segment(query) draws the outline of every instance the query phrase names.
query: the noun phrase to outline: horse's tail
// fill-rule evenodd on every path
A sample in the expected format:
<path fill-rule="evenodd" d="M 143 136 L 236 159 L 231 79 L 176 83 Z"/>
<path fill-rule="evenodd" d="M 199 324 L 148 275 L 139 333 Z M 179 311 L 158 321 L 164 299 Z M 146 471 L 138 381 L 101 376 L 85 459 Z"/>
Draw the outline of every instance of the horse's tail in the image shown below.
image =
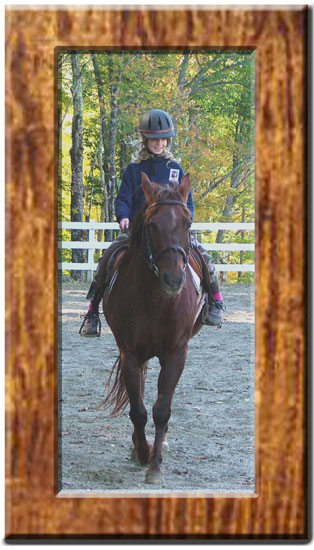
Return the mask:
<path fill-rule="evenodd" d="M 108 393 L 106 399 L 99 405 L 98 409 L 104 407 L 114 407 L 112 411 L 109 416 L 111 418 L 116 417 L 120 413 L 124 411 L 129 402 L 127 391 L 125 386 L 122 374 L 121 363 L 121 356 L 119 355 L 111 370 L 108 381 L 106 385 L 106 389 Z M 138 365 L 141 369 L 141 383 L 140 391 L 143 398 L 144 394 L 144 388 L 145 380 L 147 372 L 148 361 L 142 365 Z M 111 380 L 115 370 L 116 370 L 115 377 L 113 384 L 111 388 L 110 387 Z"/>
<path fill-rule="evenodd" d="M 114 364 L 109 376 L 108 383 L 107 381 L 106 389 L 108 393 L 105 400 L 99 405 L 98 409 L 102 407 L 110 407 L 115 406 L 109 416 L 111 418 L 116 416 L 125 409 L 129 401 L 122 375 L 121 366 L 121 357 L 119 356 Z M 116 370 L 115 377 L 112 387 L 110 388 L 111 379 L 115 370 Z"/>

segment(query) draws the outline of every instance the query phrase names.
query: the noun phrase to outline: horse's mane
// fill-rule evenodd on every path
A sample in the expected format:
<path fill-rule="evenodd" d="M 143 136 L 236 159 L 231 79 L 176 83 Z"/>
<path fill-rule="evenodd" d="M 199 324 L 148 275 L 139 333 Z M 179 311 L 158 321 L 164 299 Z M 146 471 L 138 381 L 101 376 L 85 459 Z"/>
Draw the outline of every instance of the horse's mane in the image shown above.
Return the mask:
<path fill-rule="evenodd" d="M 182 196 L 179 190 L 178 184 L 174 183 L 170 183 L 166 185 L 158 185 L 158 189 L 154 196 L 154 202 L 165 200 L 175 200 L 182 201 Z M 147 207 L 146 202 L 138 213 L 132 225 L 130 240 L 130 245 L 138 245 L 141 237 L 143 225 L 146 218 L 145 214 Z"/>

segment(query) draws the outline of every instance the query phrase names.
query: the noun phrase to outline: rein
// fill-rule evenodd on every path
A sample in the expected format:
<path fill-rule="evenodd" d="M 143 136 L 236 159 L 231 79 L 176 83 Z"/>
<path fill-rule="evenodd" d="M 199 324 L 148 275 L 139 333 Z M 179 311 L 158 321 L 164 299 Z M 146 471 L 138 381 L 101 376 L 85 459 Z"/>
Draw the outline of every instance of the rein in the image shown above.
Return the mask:
<path fill-rule="evenodd" d="M 159 276 L 159 269 L 156 263 L 161 256 L 163 254 L 170 250 L 172 250 L 181 254 L 182 254 L 184 262 L 184 271 L 188 265 L 189 259 L 190 241 L 189 243 L 187 253 L 182 247 L 178 245 L 174 245 L 164 248 L 156 254 L 153 250 L 148 227 L 147 222 L 144 227 L 145 229 L 146 243 L 147 241 L 146 255 L 144 255 L 145 260 L 147 261 L 150 268 L 157 277 Z M 186 204 L 184 202 L 177 200 L 162 200 L 154 203 L 147 208 L 148 211 L 153 208 L 162 205 L 175 205 L 187 208 Z"/>

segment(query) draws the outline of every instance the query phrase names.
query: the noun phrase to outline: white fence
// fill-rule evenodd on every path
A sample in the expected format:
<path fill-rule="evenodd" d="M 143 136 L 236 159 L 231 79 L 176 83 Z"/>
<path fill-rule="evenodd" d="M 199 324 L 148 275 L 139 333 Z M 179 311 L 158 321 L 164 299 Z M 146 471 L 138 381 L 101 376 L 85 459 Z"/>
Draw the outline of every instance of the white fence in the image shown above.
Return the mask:
<path fill-rule="evenodd" d="M 89 280 L 98 266 L 94 261 L 94 251 L 110 247 L 111 242 L 100 242 L 95 239 L 95 230 L 119 230 L 119 225 L 115 222 L 99 222 L 91 221 L 89 222 L 59 222 L 58 229 L 76 229 L 87 230 L 89 236 L 88 241 L 58 241 L 58 247 L 62 249 L 88 249 L 88 260 L 84 263 L 73 263 L 63 262 L 58 264 L 58 270 L 85 270 L 89 271 Z M 254 231 L 255 226 L 254 223 L 193 223 L 191 227 L 192 231 L 214 231 L 221 230 L 242 231 L 247 230 Z M 254 244 L 242 243 L 202 243 L 203 248 L 209 251 L 250 251 L 254 252 Z M 227 271 L 230 272 L 234 271 L 239 272 L 254 272 L 254 264 L 249 264 L 215 264 L 217 272 Z"/>

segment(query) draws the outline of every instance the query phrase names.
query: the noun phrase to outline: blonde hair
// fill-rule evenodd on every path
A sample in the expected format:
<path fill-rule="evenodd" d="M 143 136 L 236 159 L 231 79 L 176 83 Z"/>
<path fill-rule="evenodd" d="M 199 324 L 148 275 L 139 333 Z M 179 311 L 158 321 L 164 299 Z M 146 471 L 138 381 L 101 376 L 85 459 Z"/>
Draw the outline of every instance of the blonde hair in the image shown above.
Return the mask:
<path fill-rule="evenodd" d="M 147 145 L 147 138 L 143 137 L 141 145 L 142 145 L 141 150 L 136 153 L 132 159 L 132 161 L 136 163 L 140 163 L 141 161 L 146 160 L 150 158 L 155 158 L 155 155 L 148 150 Z M 171 143 L 171 138 L 167 138 L 167 146 L 164 152 L 157 156 L 159 157 L 178 162 L 174 157 L 172 153 L 169 149 L 169 147 Z"/>

